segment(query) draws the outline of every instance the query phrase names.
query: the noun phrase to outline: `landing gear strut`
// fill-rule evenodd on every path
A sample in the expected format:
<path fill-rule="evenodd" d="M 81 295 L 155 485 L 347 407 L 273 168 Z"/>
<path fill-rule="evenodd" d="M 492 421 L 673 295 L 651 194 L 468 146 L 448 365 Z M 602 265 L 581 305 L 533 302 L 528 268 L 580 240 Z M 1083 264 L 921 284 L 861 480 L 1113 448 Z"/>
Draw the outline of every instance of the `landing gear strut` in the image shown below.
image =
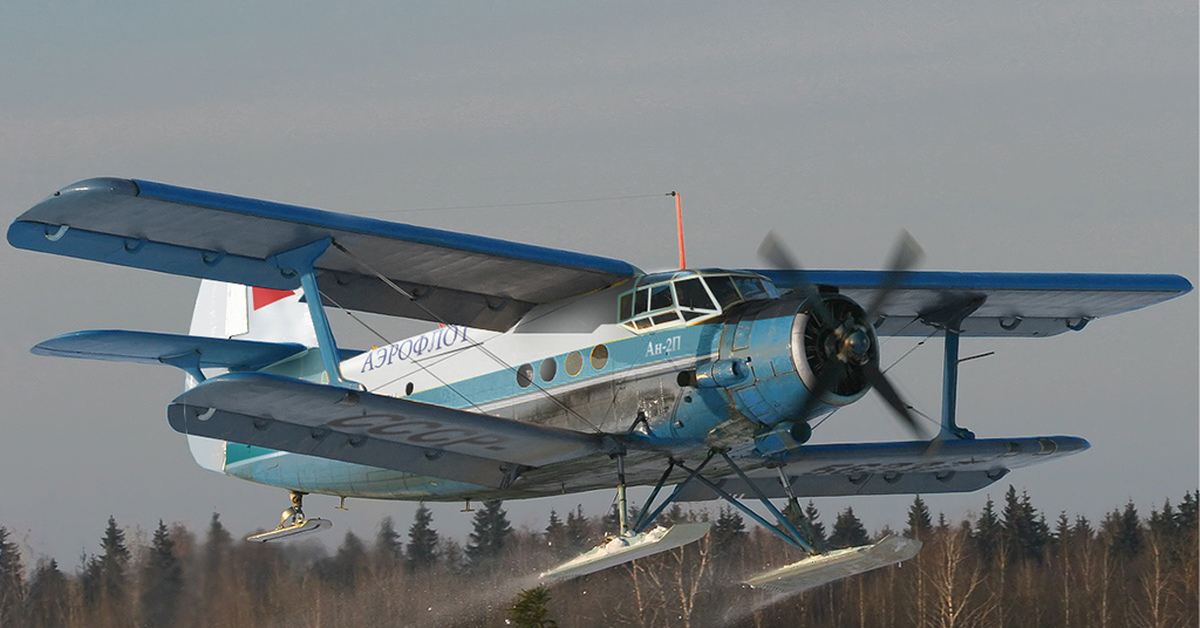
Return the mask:
<path fill-rule="evenodd" d="M 292 506 L 283 511 L 280 522 L 276 529 L 279 530 L 294 525 L 302 525 L 306 519 L 302 508 L 303 498 L 306 493 L 293 491 L 290 495 Z"/>

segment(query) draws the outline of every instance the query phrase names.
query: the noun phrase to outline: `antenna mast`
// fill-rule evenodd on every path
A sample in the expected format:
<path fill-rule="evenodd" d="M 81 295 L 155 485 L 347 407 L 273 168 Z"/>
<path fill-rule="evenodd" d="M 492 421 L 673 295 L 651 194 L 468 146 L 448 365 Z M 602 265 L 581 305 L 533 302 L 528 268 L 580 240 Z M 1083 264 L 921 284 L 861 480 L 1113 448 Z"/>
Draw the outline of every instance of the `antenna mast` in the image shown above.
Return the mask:
<path fill-rule="evenodd" d="M 675 190 L 667 194 L 674 197 L 676 202 L 677 225 L 678 233 L 679 259 L 679 266 L 681 270 L 687 269 L 686 260 L 684 238 L 682 213 L 681 202 L 681 197 Z"/>

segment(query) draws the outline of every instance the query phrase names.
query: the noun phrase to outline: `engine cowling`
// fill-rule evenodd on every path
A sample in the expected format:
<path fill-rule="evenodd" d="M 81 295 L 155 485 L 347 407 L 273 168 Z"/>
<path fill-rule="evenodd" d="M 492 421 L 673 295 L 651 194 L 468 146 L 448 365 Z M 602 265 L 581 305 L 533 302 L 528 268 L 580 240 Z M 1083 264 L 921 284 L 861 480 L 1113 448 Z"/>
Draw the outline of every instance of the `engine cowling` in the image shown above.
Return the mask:
<path fill-rule="evenodd" d="M 822 300 L 833 319 L 827 324 L 811 314 L 805 299 L 789 297 L 751 303 L 728 318 L 722 333 L 718 361 L 698 368 L 693 380 L 697 386 L 723 388 L 734 408 L 749 419 L 768 427 L 785 422 L 802 422 L 858 400 L 869 390 L 870 384 L 862 370 L 863 365 L 878 358 L 877 336 L 863 308 L 850 299 L 839 295 L 825 295 Z M 826 391 L 816 403 L 808 400 L 824 378 Z"/>

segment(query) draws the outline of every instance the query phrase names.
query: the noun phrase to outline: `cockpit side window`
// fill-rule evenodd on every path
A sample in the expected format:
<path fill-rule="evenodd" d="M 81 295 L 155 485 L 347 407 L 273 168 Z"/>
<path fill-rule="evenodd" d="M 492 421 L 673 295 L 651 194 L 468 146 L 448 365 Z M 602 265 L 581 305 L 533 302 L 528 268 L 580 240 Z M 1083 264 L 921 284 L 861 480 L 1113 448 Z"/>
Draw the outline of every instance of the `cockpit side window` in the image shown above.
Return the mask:
<path fill-rule="evenodd" d="M 668 283 L 663 285 L 655 286 L 650 289 L 650 310 L 653 311 L 672 307 L 674 303 L 670 286 Z"/>
<path fill-rule="evenodd" d="M 694 277 L 675 282 L 675 288 L 676 296 L 681 307 L 702 310 L 715 310 L 717 309 L 712 300 L 703 286 L 699 278 Z"/>
<path fill-rule="evenodd" d="M 723 310 L 741 299 L 730 277 L 722 275 L 723 276 L 710 276 L 705 278 L 710 289 L 719 302 Z"/>
<path fill-rule="evenodd" d="M 648 311 L 648 304 L 649 290 L 645 289 L 639 289 L 636 294 L 634 308 L 634 313 L 637 314 L 643 313 Z"/>
<path fill-rule="evenodd" d="M 767 297 L 767 293 L 760 280 L 748 277 L 734 277 L 734 280 L 743 297 L 748 300 Z"/>

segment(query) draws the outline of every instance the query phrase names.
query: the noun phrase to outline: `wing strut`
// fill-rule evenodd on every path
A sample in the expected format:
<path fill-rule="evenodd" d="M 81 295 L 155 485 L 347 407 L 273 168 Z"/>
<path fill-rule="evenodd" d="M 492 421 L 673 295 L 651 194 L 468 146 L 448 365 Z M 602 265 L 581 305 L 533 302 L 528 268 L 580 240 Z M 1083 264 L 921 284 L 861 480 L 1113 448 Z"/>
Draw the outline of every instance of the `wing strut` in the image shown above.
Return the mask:
<path fill-rule="evenodd" d="M 320 240 L 272 255 L 268 259 L 268 263 L 279 270 L 285 277 L 298 275 L 305 294 L 309 311 L 317 336 L 320 354 L 330 385 L 360 391 L 360 385 L 343 378 L 340 369 L 340 360 L 335 339 L 323 306 L 316 275 L 315 264 L 331 245 L 332 239 L 327 237 Z"/>
<path fill-rule="evenodd" d="M 957 389 L 960 339 L 963 321 L 982 306 L 987 298 L 983 296 L 979 296 L 957 307 L 944 308 L 937 313 L 924 314 L 920 317 L 925 322 L 942 327 L 944 331 L 944 352 L 941 426 L 938 439 L 954 438 L 968 440 L 974 439 L 976 434 L 956 424 Z"/>

